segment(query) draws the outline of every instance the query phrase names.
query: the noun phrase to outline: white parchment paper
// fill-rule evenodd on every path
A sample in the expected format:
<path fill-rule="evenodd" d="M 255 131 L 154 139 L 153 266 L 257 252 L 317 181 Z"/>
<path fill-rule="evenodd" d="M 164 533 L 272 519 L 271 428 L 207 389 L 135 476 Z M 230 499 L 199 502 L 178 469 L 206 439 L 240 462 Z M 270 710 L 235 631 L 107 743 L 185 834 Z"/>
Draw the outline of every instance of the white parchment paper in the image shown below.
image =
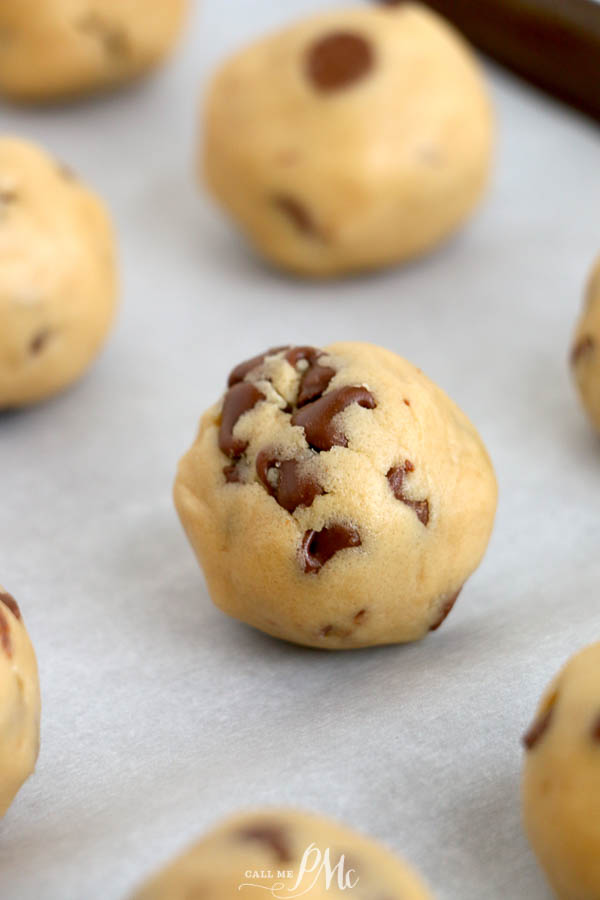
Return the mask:
<path fill-rule="evenodd" d="M 38 653 L 43 691 L 43 742 L 38 769 L 0 826 L 0 898 L 7 900 L 119 900 L 143 877 L 223 816 L 248 805 L 293 804 L 330 814 L 385 841 L 420 868 L 441 900 L 543 900 L 549 894 L 522 834 L 519 819 L 520 738 L 544 685 L 571 653 L 599 636 L 600 445 L 580 413 L 565 361 L 586 275 L 600 244 L 600 130 L 495 69 L 489 71 L 499 119 L 498 171 L 487 203 L 468 228 L 438 253 L 404 269 L 341 283 L 308 285 L 264 269 L 194 186 L 192 168 L 199 91 L 216 62 L 248 38 L 304 12 L 328 6 L 320 0 L 204 0 L 172 64 L 143 85 L 87 103 L 37 112 L 0 107 L 0 129 L 41 141 L 100 190 L 112 208 L 121 239 L 123 299 L 118 326 L 100 362 L 76 388 L 37 409 L 0 418 L 0 579 L 20 602 Z M 198 568 L 176 520 L 170 493 L 177 460 L 193 439 L 200 412 L 220 395 L 230 366 L 266 347 L 287 342 L 323 344 L 347 339 L 370 339 L 412 359 L 447 390 L 479 427 L 497 467 L 501 495 L 496 531 L 487 556 L 442 630 L 418 645 L 328 655 L 279 643 L 228 619 L 211 606 Z"/>

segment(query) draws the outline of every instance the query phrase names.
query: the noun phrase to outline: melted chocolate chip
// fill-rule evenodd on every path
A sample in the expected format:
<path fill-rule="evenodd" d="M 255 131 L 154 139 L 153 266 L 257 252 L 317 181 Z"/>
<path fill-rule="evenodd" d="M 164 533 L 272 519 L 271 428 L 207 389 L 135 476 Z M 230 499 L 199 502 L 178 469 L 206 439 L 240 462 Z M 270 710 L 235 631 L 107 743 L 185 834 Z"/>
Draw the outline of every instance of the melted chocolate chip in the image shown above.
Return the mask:
<path fill-rule="evenodd" d="M 528 730 L 524 735 L 522 741 L 526 750 L 531 751 L 543 737 L 551 725 L 556 699 L 556 695 L 553 695 L 546 710 L 536 719 Z"/>
<path fill-rule="evenodd" d="M 573 348 L 571 356 L 571 361 L 572 365 L 576 365 L 580 360 L 594 352 L 596 345 L 594 338 L 590 334 L 579 339 Z"/>
<path fill-rule="evenodd" d="M 432 631 L 436 631 L 441 626 L 452 610 L 462 591 L 462 586 L 458 591 L 445 602 L 441 608 L 439 616 L 429 630 Z"/>
<path fill-rule="evenodd" d="M 262 483 L 270 495 L 274 497 L 278 504 L 292 514 L 299 506 L 311 507 L 315 497 L 324 493 L 323 489 L 312 476 L 304 471 L 301 462 L 295 459 L 280 460 L 272 449 L 267 448 L 260 451 L 256 460 L 256 467 L 257 473 Z"/>
<path fill-rule="evenodd" d="M 247 446 L 247 442 L 240 440 L 233 435 L 233 430 L 237 422 L 242 415 L 252 409 L 259 401 L 264 399 L 264 395 L 252 384 L 245 382 L 240 382 L 229 389 L 224 398 L 219 435 L 219 446 L 221 451 L 232 458 L 241 457 Z"/>
<path fill-rule="evenodd" d="M 8 656 L 12 656 L 12 646 L 9 623 L 4 613 L 0 608 L 0 645 Z"/>
<path fill-rule="evenodd" d="M 315 449 L 323 451 L 330 450 L 334 445 L 348 447 L 348 440 L 339 424 L 335 424 L 335 418 L 351 404 L 356 403 L 364 408 L 374 409 L 377 404 L 372 394 L 364 387 L 346 386 L 333 391 L 299 409 L 291 418 L 291 424 L 304 428 L 308 444 Z"/>
<path fill-rule="evenodd" d="M 592 725 L 591 734 L 592 740 L 595 742 L 600 743 L 600 713 Z"/>
<path fill-rule="evenodd" d="M 277 823 L 261 823 L 247 826 L 239 831 L 239 836 L 242 840 L 249 841 L 257 841 L 266 845 L 274 854 L 277 860 L 282 863 L 292 861 L 293 857 L 289 844 L 288 836 L 287 832 L 283 826 Z"/>
<path fill-rule="evenodd" d="M 304 535 L 301 547 L 301 559 L 304 572 L 308 574 L 315 574 L 339 551 L 348 548 L 360 546 L 362 542 L 358 530 L 353 526 L 347 526 L 340 524 L 335 524 L 320 531 L 307 530 Z"/>
<path fill-rule="evenodd" d="M 329 92 L 348 87 L 366 76 L 374 66 L 374 55 L 371 45 L 361 34 L 339 31 L 327 35 L 315 42 L 309 49 L 307 56 L 307 73 L 314 86 L 321 92 Z"/>
<path fill-rule="evenodd" d="M 267 358 L 288 349 L 287 345 L 269 349 L 263 353 L 252 358 L 244 361 L 236 366 L 229 375 L 228 382 L 228 387 L 231 387 L 238 383 L 243 381 L 248 374 L 259 367 Z"/>
<path fill-rule="evenodd" d="M 273 197 L 273 202 L 279 211 L 286 215 L 298 231 L 307 236 L 315 236 L 319 233 L 312 216 L 304 205 L 297 199 L 290 195 L 278 194 Z"/>
<path fill-rule="evenodd" d="M 302 359 L 309 363 L 301 379 L 297 401 L 299 407 L 321 396 L 326 389 L 336 373 L 331 367 L 320 365 L 319 360 L 323 355 L 322 351 L 312 347 L 293 347 L 286 355 L 287 360 L 294 368 Z"/>
<path fill-rule="evenodd" d="M 6 592 L 0 592 L 0 603 L 4 604 L 13 614 L 18 620 L 21 620 L 22 616 L 17 602 L 14 597 L 10 594 Z"/>
<path fill-rule="evenodd" d="M 418 518 L 423 525 L 427 527 L 429 520 L 429 504 L 428 500 L 415 501 L 406 496 L 404 492 L 404 479 L 406 474 L 414 471 L 414 466 L 410 461 L 406 460 L 404 465 L 390 468 L 386 476 L 391 489 L 395 497 L 400 501 L 414 510 Z"/>

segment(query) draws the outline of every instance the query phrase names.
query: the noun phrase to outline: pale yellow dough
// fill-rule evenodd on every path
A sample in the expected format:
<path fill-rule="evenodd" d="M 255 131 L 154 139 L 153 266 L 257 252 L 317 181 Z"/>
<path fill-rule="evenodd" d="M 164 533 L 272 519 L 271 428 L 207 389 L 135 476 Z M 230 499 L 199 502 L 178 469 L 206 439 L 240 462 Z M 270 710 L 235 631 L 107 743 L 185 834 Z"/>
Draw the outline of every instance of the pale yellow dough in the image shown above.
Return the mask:
<path fill-rule="evenodd" d="M 0 585 L 0 818 L 6 813 L 14 798 L 26 779 L 33 773 L 39 752 L 40 698 L 37 664 L 34 651 L 14 598 Z"/>
<path fill-rule="evenodd" d="M 227 483 L 224 471 L 232 461 L 218 448 L 222 401 L 205 413 L 196 442 L 181 462 L 175 486 L 175 502 L 184 527 L 203 568 L 212 599 L 223 611 L 272 635 L 300 644 L 336 649 L 418 640 L 440 624 L 467 578 L 477 568 L 488 543 L 496 510 L 497 490 L 492 464 L 474 427 L 449 398 L 413 365 L 383 348 L 361 343 L 338 343 L 324 349 L 320 363 L 336 372 L 322 397 L 346 386 L 366 386 L 377 404 L 372 410 L 352 403 L 334 419 L 349 443 L 319 453 L 308 447 L 304 426 L 292 425 L 286 406 L 294 407 L 304 369 L 285 360 L 286 350 L 269 357 L 245 376 L 266 397 L 238 419 L 233 435 L 249 445 L 233 464 L 237 483 Z M 316 481 L 324 492 L 291 512 L 272 497 L 257 475 L 256 462 L 260 450 L 274 447 L 279 458 L 299 460 L 299 474 Z M 302 545 L 308 534 L 341 525 L 359 534 L 360 544 L 340 549 L 317 571 L 306 572 Z M 395 467 L 405 467 L 403 500 L 396 498 L 387 475 Z"/>
<path fill-rule="evenodd" d="M 595 267 L 588 285 L 585 307 L 577 328 L 572 353 L 572 366 L 582 402 L 594 426 L 600 432 L 600 261 Z"/>
<path fill-rule="evenodd" d="M 133 79 L 158 65 L 171 49 L 181 29 L 188 0 L 0 0 L 0 93 L 16 101 L 45 102 L 89 93 Z"/>
<path fill-rule="evenodd" d="M 113 230 L 102 202 L 69 171 L 39 148 L 17 139 L 3 138 L 0 142 L 0 409 L 34 403 L 61 390 L 78 378 L 97 355 L 106 337 L 114 316 L 117 286 Z"/>
<path fill-rule="evenodd" d="M 431 900 L 431 895 L 419 877 L 403 862 L 376 842 L 332 821 L 315 815 L 288 810 L 266 810 L 242 815 L 229 820 L 202 840 L 134 895 L 134 900 L 227 900 L 259 897 L 303 897 L 319 900 L 345 897 L 354 900 Z M 319 867 L 328 848 L 331 868 L 342 862 L 327 886 L 326 873 Z M 347 876 L 352 887 L 339 889 L 338 872 L 344 885 Z M 309 851 L 303 869 L 301 860 L 312 844 L 315 848 Z"/>
<path fill-rule="evenodd" d="M 273 263 L 304 275 L 329 276 L 398 263 L 429 250 L 457 229 L 476 205 L 488 180 L 494 133 L 490 104 L 479 67 L 466 43 L 448 24 L 422 6 L 406 3 L 394 8 L 355 8 L 319 14 L 251 45 L 229 60 L 213 79 L 206 104 L 202 161 L 207 186 L 263 255 Z M 311 75 L 317 66 L 318 78 L 335 79 L 340 68 L 354 79 L 323 91 Z M 330 48 L 313 64 L 315 49 L 324 40 Z M 366 42 L 367 50 L 353 49 L 355 42 Z"/>
<path fill-rule="evenodd" d="M 600 896 L 600 643 L 595 643 L 571 658 L 550 686 L 542 699 L 534 724 L 525 739 L 527 747 L 522 786 L 524 823 L 529 840 L 559 900 L 598 900 Z"/>

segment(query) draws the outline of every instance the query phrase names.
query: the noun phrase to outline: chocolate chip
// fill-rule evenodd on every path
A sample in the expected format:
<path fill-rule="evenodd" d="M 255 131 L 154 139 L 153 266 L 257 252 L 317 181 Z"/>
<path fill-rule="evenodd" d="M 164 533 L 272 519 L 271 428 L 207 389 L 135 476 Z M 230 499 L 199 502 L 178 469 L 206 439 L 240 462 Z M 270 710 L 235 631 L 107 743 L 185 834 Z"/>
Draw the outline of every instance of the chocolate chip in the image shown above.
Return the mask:
<path fill-rule="evenodd" d="M 219 435 L 219 446 L 221 451 L 232 458 L 241 457 L 247 446 L 247 442 L 240 440 L 233 435 L 233 430 L 237 422 L 242 415 L 252 409 L 259 401 L 264 399 L 264 395 L 253 384 L 242 382 L 231 387 L 224 398 Z"/>
<path fill-rule="evenodd" d="M 600 713 L 593 724 L 591 731 L 591 736 L 593 741 L 600 743 Z"/>
<path fill-rule="evenodd" d="M 223 472 L 225 479 L 227 483 L 242 483 L 242 478 L 240 470 L 237 464 L 232 464 L 223 468 Z"/>
<path fill-rule="evenodd" d="M 313 477 L 305 471 L 300 461 L 296 459 L 280 460 L 272 448 L 267 448 L 260 451 L 256 460 L 256 470 L 260 480 L 270 495 L 276 499 L 277 503 L 292 514 L 298 506 L 311 507 L 315 497 L 324 493 L 323 489 Z"/>
<path fill-rule="evenodd" d="M 348 440 L 339 425 L 335 423 L 335 418 L 350 405 L 356 403 L 363 408 L 374 409 L 377 404 L 372 394 L 364 387 L 346 386 L 333 391 L 299 409 L 291 418 L 291 425 L 302 427 L 305 431 L 307 443 L 315 449 L 325 451 L 330 450 L 334 445 L 348 447 Z"/>
<path fill-rule="evenodd" d="M 243 381 L 248 374 L 259 367 L 269 357 L 288 349 L 288 345 L 269 349 L 263 353 L 252 358 L 244 361 L 236 366 L 229 375 L 228 382 L 228 388 L 236 384 Z"/>
<path fill-rule="evenodd" d="M 14 597 L 10 594 L 6 592 L 0 592 L 0 603 L 3 603 L 13 614 L 17 619 L 21 620 L 22 616 L 17 602 Z"/>
<path fill-rule="evenodd" d="M 340 524 L 335 524 L 320 531 L 307 530 L 304 535 L 301 547 L 301 559 L 304 572 L 308 574 L 316 574 L 338 551 L 348 548 L 360 546 L 362 542 L 358 530 L 353 526 L 347 526 Z"/>
<path fill-rule="evenodd" d="M 462 587 L 444 603 L 436 620 L 429 630 L 432 631 L 436 631 L 441 626 L 452 610 L 462 590 Z"/>
<path fill-rule="evenodd" d="M 9 623 L 4 612 L 0 608 L 0 644 L 8 657 L 12 656 L 12 644 Z"/>
<path fill-rule="evenodd" d="M 338 31 L 327 35 L 317 41 L 309 48 L 306 65 L 308 76 L 316 88 L 324 93 L 345 88 L 364 78 L 374 65 L 374 55 L 371 45 L 362 35 L 350 32 Z"/>
<path fill-rule="evenodd" d="M 51 334 L 50 330 L 47 328 L 39 331 L 31 340 L 29 346 L 29 351 L 31 355 L 37 355 L 41 353 L 45 347 Z"/>
<path fill-rule="evenodd" d="M 284 827 L 275 822 L 271 823 L 265 822 L 247 826 L 239 831 L 239 836 L 242 840 L 249 841 L 257 841 L 262 843 L 272 850 L 278 861 L 282 863 L 292 861 L 293 855 L 289 846 L 289 841 L 287 832 Z"/>
<path fill-rule="evenodd" d="M 314 236 L 318 234 L 318 230 L 312 217 L 306 207 L 297 199 L 289 195 L 279 194 L 273 197 L 273 202 L 277 209 L 287 216 L 298 231 L 307 236 Z"/>
<path fill-rule="evenodd" d="M 522 741 L 526 750 L 531 751 L 543 737 L 550 727 L 557 697 L 555 693 L 550 699 L 547 707 L 543 713 L 536 719 L 528 730 L 524 735 Z"/>
<path fill-rule="evenodd" d="M 300 361 L 306 361 L 308 365 L 301 379 L 297 401 L 297 406 L 301 406 L 320 397 L 327 388 L 336 373 L 333 368 L 320 365 L 319 359 L 324 355 L 322 351 L 312 347 L 293 347 L 286 355 L 287 361 L 295 368 Z"/>
<path fill-rule="evenodd" d="M 354 617 L 353 621 L 355 625 L 362 624 L 365 618 L 367 613 L 367 609 L 361 609 Z"/>
<path fill-rule="evenodd" d="M 414 471 L 414 466 L 410 461 L 406 460 L 402 466 L 392 467 L 387 473 L 386 478 L 395 497 L 400 501 L 414 510 L 418 518 L 423 525 L 427 527 L 429 520 L 429 504 L 428 500 L 415 501 L 406 496 L 404 492 L 404 479 L 406 474 Z"/>
<path fill-rule="evenodd" d="M 576 365 L 582 358 L 587 356 L 594 352 L 596 346 L 596 342 L 592 336 L 586 335 L 579 339 L 573 348 L 571 356 L 571 364 Z"/>

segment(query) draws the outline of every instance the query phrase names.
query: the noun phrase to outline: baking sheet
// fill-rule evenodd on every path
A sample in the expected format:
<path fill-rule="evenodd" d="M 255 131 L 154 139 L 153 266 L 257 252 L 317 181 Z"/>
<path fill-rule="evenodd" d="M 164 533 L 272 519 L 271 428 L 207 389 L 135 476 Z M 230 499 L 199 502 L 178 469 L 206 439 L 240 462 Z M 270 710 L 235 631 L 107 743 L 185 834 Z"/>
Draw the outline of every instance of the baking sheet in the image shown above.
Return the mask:
<path fill-rule="evenodd" d="M 43 692 L 43 744 L 37 770 L 0 826 L 0 895 L 3 900 L 118 900 L 148 873 L 222 817 L 246 805 L 293 804 L 330 814 L 385 841 L 420 868 L 441 900 L 544 899 L 549 895 L 519 827 L 520 738 L 545 683 L 572 652 L 598 637 L 600 445 L 581 415 L 568 375 L 566 357 L 587 271 L 600 245 L 599 131 L 596 127 L 494 69 L 488 69 L 499 118 L 498 168 L 489 200 L 470 226 L 438 253 L 404 269 L 340 283 L 304 284 L 263 268 L 191 183 L 198 91 L 218 59 L 248 38 L 304 12 L 328 6 L 320 0 L 207 0 L 194 14 L 179 54 L 168 68 L 146 83 L 109 97 L 56 110 L 24 111 L 0 107 L 1 129 L 41 141 L 99 189 L 112 208 L 121 239 L 123 301 L 118 326 L 100 362 L 76 388 L 37 409 L 0 418 L 0 578 L 21 603 L 38 654 Z M 347 339 L 370 339 L 412 359 L 447 390 L 479 427 L 497 468 L 501 492 L 496 531 L 487 556 L 443 628 L 419 645 L 330 654 L 287 646 L 228 619 L 211 606 L 196 563 L 177 522 L 170 495 L 176 462 L 192 440 L 201 411 L 219 395 L 231 365 L 266 347 L 289 342 L 322 344 Z"/>

